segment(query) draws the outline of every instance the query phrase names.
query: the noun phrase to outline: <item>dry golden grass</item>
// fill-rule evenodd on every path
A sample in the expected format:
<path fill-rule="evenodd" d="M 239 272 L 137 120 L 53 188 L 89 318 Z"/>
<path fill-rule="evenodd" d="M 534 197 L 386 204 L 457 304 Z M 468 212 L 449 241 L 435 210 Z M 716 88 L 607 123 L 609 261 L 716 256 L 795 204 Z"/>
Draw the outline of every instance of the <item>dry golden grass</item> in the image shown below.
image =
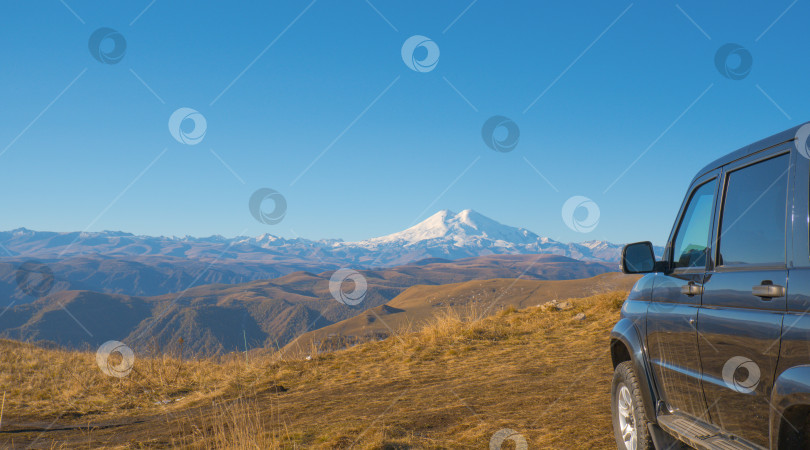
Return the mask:
<path fill-rule="evenodd" d="M 188 421 L 180 425 L 188 427 L 179 433 L 173 443 L 173 447 L 188 447 L 206 449 L 274 449 L 281 448 L 281 440 L 268 431 L 270 425 L 268 419 L 265 415 L 266 410 L 254 400 L 239 398 L 235 400 L 215 405 L 212 414 L 207 416 L 202 413 L 199 421 Z"/>
<path fill-rule="evenodd" d="M 123 379 L 104 376 L 96 366 L 94 354 L 41 349 L 20 343 L 0 342 L 0 389 L 7 392 L 0 445 L 65 447 L 290 448 L 486 448 L 494 433 L 507 427 L 521 434 L 532 448 L 609 448 L 614 446 L 610 422 L 609 389 L 612 370 L 608 348 L 608 336 L 626 292 L 616 292 L 572 300 L 573 308 L 565 311 L 505 308 L 495 315 L 478 320 L 475 311 L 446 310 L 420 330 L 334 352 L 317 354 L 310 360 L 284 360 L 268 356 L 245 363 L 244 354 L 213 360 L 183 360 L 167 357 L 138 358 L 135 371 Z M 40 432 L 31 423 L 41 423 L 43 428 L 58 416 L 59 430 Z M 573 319 L 579 311 L 587 314 L 584 320 Z M 166 404 L 154 404 L 162 400 L 177 400 Z"/>
<path fill-rule="evenodd" d="M 103 374 L 97 365 L 95 353 L 45 349 L 33 345 L 0 339 L 0 386 L 6 394 L 5 417 L 54 418 L 61 415 L 71 417 L 97 416 L 114 417 L 157 406 L 163 409 L 173 407 L 179 398 L 185 403 L 226 394 L 252 367 L 246 367 L 243 354 L 215 359 L 202 359 L 186 360 L 166 355 L 137 358 L 132 372 L 122 379 Z"/>

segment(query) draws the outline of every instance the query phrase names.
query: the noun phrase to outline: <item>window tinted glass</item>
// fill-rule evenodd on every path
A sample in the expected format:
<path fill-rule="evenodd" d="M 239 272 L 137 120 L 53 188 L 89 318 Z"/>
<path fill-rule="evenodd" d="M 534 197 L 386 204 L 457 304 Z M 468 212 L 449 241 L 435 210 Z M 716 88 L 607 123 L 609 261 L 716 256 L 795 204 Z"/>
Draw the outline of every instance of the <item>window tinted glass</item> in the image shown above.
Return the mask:
<path fill-rule="evenodd" d="M 716 184 L 716 179 L 702 185 L 695 190 L 686 209 L 673 245 L 673 267 L 704 267 L 711 222 L 713 201 Z"/>
<path fill-rule="evenodd" d="M 789 159 L 789 155 L 783 155 L 731 172 L 728 176 L 723 210 L 722 214 L 718 264 L 736 265 L 741 264 L 781 264 L 785 262 L 785 221 Z"/>

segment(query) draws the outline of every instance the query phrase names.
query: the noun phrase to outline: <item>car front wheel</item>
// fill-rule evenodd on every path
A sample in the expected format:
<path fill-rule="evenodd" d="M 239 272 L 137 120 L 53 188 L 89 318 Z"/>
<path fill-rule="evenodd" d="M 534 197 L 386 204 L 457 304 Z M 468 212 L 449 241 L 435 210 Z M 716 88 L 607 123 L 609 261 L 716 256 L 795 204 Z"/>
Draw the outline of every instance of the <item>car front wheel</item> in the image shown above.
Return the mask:
<path fill-rule="evenodd" d="M 611 404 L 614 433 L 618 448 L 624 450 L 653 450 L 654 446 L 647 426 L 648 422 L 645 412 L 638 381 L 631 361 L 624 361 L 615 368 L 611 392 Z"/>

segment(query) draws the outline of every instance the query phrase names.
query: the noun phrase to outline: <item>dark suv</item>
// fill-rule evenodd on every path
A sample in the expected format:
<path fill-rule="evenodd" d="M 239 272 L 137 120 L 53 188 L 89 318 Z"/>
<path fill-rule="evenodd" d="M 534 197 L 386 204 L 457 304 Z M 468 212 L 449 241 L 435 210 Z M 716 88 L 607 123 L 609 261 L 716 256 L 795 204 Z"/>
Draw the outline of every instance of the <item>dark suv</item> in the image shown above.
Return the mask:
<path fill-rule="evenodd" d="M 704 167 L 691 183 L 660 261 L 656 260 L 650 241 L 627 245 L 622 252 L 622 271 L 642 275 L 622 307 L 621 318 L 611 332 L 610 349 L 615 371 L 612 388 L 612 410 L 614 431 L 619 449 L 675 448 L 684 444 L 701 449 L 810 448 L 810 214 L 809 122 L 740 149 Z"/>

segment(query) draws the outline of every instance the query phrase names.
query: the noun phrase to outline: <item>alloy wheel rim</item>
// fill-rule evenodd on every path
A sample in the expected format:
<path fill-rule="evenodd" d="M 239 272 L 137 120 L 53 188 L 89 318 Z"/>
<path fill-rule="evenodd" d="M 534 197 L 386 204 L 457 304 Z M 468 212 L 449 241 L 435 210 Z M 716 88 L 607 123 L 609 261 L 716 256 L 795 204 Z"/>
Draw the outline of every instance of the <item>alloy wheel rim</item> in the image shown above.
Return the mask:
<path fill-rule="evenodd" d="M 627 450 L 636 450 L 637 436 L 635 419 L 633 413 L 633 400 L 630 391 L 627 386 L 621 385 L 617 398 L 619 426 L 621 436 Z"/>

